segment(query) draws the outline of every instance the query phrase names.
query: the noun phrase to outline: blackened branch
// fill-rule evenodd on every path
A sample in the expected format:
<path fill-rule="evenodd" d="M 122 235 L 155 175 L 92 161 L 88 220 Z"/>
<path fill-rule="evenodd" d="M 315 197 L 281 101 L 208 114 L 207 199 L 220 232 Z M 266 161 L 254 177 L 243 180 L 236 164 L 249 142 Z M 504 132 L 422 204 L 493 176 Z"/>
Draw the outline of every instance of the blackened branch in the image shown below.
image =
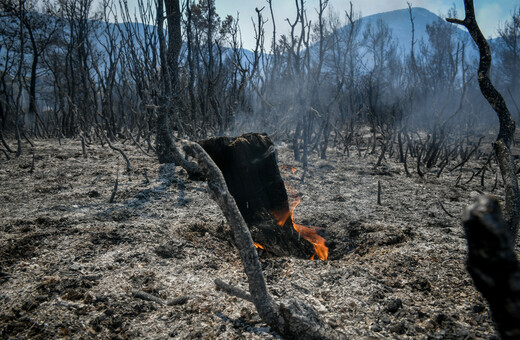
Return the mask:
<path fill-rule="evenodd" d="M 239 210 L 233 197 L 229 192 L 223 176 L 220 170 L 206 152 L 199 144 L 188 142 L 184 148 L 186 152 L 197 160 L 203 171 L 208 183 L 210 194 L 222 210 L 233 232 L 235 241 L 244 267 L 245 272 L 248 278 L 249 290 L 256 308 L 260 316 L 266 323 L 272 327 L 278 325 L 278 317 L 272 297 L 268 293 L 256 250 L 248 228 Z"/>
<path fill-rule="evenodd" d="M 497 329 L 503 339 L 520 339 L 520 267 L 514 251 L 514 242 L 506 224 L 501 215 L 499 204 L 496 199 L 482 196 L 477 202 L 466 209 L 464 220 L 464 227 L 468 243 L 468 251 L 467 268 L 477 288 L 488 301 Z"/>

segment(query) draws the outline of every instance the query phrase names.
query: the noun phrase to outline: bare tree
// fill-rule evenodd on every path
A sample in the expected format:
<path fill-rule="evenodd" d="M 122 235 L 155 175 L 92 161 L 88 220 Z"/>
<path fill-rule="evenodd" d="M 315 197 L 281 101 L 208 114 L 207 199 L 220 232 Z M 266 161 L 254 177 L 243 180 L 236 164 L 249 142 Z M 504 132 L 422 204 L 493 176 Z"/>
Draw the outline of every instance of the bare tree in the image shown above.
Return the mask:
<path fill-rule="evenodd" d="M 464 0 L 465 12 L 465 19 L 463 20 L 452 18 L 445 19 L 449 22 L 465 26 L 468 30 L 472 38 L 478 47 L 480 55 L 480 60 L 478 72 L 478 80 L 481 92 L 497 114 L 499 120 L 500 126 L 499 132 L 494 147 L 499 164 L 505 189 L 505 214 L 508 226 L 515 240 L 518 230 L 518 224 L 520 220 L 520 193 L 516 171 L 516 166 L 514 162 L 510 147 L 513 140 L 515 129 L 515 123 L 502 96 L 493 85 L 489 76 L 492 61 L 492 57 L 489 44 L 482 33 L 477 23 L 475 15 L 474 4 L 472 0 Z"/>

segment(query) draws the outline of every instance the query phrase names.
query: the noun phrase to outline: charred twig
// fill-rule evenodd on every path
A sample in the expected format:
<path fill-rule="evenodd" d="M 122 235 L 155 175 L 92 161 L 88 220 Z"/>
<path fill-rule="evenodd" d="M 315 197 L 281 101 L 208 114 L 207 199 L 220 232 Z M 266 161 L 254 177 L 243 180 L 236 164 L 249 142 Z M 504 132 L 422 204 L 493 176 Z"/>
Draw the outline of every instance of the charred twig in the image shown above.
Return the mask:
<path fill-rule="evenodd" d="M 498 174 L 495 174 L 495 181 L 492 189 L 491 192 L 494 192 L 496 190 L 498 182 Z"/>
<path fill-rule="evenodd" d="M 243 299 L 250 302 L 254 303 L 253 299 L 250 294 L 238 288 L 228 284 L 222 281 L 222 280 L 218 278 L 214 280 L 214 282 L 219 290 L 220 289 L 229 295 L 230 295 Z"/>
<path fill-rule="evenodd" d="M 34 148 L 35 145 L 32 142 L 27 136 L 24 130 L 23 129 L 21 133 L 24 138 L 29 144 L 30 146 Z"/>
<path fill-rule="evenodd" d="M 164 305 L 166 304 L 164 300 L 158 297 L 140 290 L 133 290 L 132 293 L 133 296 L 137 298 L 158 303 L 159 304 Z"/>
<path fill-rule="evenodd" d="M 84 136 L 81 136 L 81 142 L 82 150 L 82 154 L 84 159 L 87 159 L 88 157 L 86 150 L 86 145 Z"/>
<path fill-rule="evenodd" d="M 143 173 L 143 174 L 145 178 L 145 184 L 149 184 L 150 182 L 146 169 L 145 169 Z"/>
<path fill-rule="evenodd" d="M 116 180 L 112 191 L 111 196 L 108 203 L 113 203 L 117 192 L 118 187 L 119 173 L 119 166 L 117 170 Z"/>
<path fill-rule="evenodd" d="M 399 159 L 401 163 L 403 163 L 405 158 L 403 148 L 403 143 L 401 133 L 402 135 L 402 131 L 399 131 L 397 135 L 398 145 L 399 155 Z"/>
<path fill-rule="evenodd" d="M 378 179 L 378 185 L 377 200 L 377 204 L 380 205 L 381 205 L 381 183 Z"/>
<path fill-rule="evenodd" d="M 135 145 L 140 149 L 143 154 L 149 157 L 154 157 L 150 154 L 144 150 L 143 149 L 141 145 L 136 141 L 131 132 L 128 133 L 128 134 L 134 145 Z"/>
<path fill-rule="evenodd" d="M 450 217 L 453 218 L 454 216 L 449 212 L 447 210 L 443 205 L 441 201 L 438 201 L 438 203 L 443 211 Z"/>
<path fill-rule="evenodd" d="M 34 150 L 32 156 L 33 156 L 32 159 L 31 167 L 29 171 L 29 173 L 32 177 L 33 172 L 34 174 L 35 164 L 35 155 Z"/>
<path fill-rule="evenodd" d="M 407 163 L 407 159 L 409 148 L 410 148 L 408 144 L 404 155 L 403 163 L 406 175 L 409 177 L 411 176 L 411 174 L 408 169 Z"/>
<path fill-rule="evenodd" d="M 184 296 L 177 297 L 166 301 L 166 305 L 171 306 L 178 305 L 182 305 L 186 303 L 190 297 L 191 296 L 186 295 L 182 295 Z"/>
<path fill-rule="evenodd" d="M 485 170 L 490 161 L 492 157 L 492 154 L 490 154 L 485 163 L 479 170 L 475 173 L 474 174 L 466 183 L 467 184 L 475 177 L 479 176 L 482 173 L 480 172 L 485 172 Z M 483 183 L 483 179 L 481 179 L 481 183 Z M 483 184 L 482 185 L 483 187 Z"/>
<path fill-rule="evenodd" d="M 451 169 L 449 171 L 451 172 L 462 166 L 466 163 L 479 147 L 483 138 L 484 137 L 480 137 L 478 142 L 476 146 L 467 154 L 461 162 Z"/>
<path fill-rule="evenodd" d="M 474 172 L 476 171 L 472 171 L 471 170 L 472 174 L 469 179 L 465 182 L 465 184 L 469 184 L 478 173 Z"/>
<path fill-rule="evenodd" d="M 493 198 L 482 196 L 478 201 L 466 209 L 464 220 L 464 228 L 468 243 L 468 251 L 467 268 L 477 288 L 488 301 L 497 329 L 502 339 L 520 339 L 520 266 L 514 251 L 514 241 L 510 228 L 502 217 L 498 201 Z"/>
<path fill-rule="evenodd" d="M 448 160 L 447 159 L 443 161 L 437 173 L 436 177 L 439 178 L 440 178 L 440 176 L 442 172 L 447 165 L 448 164 Z"/>
<path fill-rule="evenodd" d="M 134 289 L 133 291 L 132 289 L 132 295 L 137 298 L 158 303 L 158 304 L 170 306 L 179 305 L 185 304 L 191 296 L 185 295 L 168 300 L 165 300 L 153 295 L 143 291 Z"/>
<path fill-rule="evenodd" d="M 124 159 L 126 163 L 126 171 L 129 172 L 131 171 L 131 165 L 129 159 L 126 155 L 123 150 L 112 145 L 112 144 L 105 134 L 102 133 L 102 135 L 110 148 L 115 151 L 119 152 L 122 156 Z"/>
<path fill-rule="evenodd" d="M 381 148 L 381 153 L 379 157 L 378 156 L 378 160 L 375 165 L 374 168 L 376 168 L 380 166 L 384 158 L 384 155 L 386 151 L 387 147 L 387 143 L 383 143 L 382 147 Z"/>
<path fill-rule="evenodd" d="M 456 186 L 458 186 L 462 178 L 462 172 L 461 170 L 456 180 L 455 185 Z"/>
<path fill-rule="evenodd" d="M 420 151 L 417 152 L 417 172 L 420 177 L 424 177 L 424 173 L 421 170 L 420 163 L 421 165 L 421 159 L 423 151 L 423 148 L 421 148 Z"/>

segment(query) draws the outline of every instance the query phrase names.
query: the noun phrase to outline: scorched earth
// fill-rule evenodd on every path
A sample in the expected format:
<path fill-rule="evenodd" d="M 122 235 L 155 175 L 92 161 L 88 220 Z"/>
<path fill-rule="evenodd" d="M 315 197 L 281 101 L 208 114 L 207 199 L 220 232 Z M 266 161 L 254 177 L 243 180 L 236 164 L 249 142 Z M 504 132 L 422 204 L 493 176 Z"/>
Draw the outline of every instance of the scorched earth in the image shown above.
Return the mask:
<path fill-rule="evenodd" d="M 213 280 L 217 278 L 245 289 L 247 283 L 239 257 L 222 213 L 208 195 L 205 182 L 191 181 L 180 167 L 158 164 L 155 158 L 130 145 L 121 146 L 130 159 L 131 171 L 125 171 L 125 163 L 119 155 L 106 147 L 91 145 L 87 148 L 88 158 L 83 158 L 80 140 L 36 140 L 33 148 L 28 146 L 21 158 L 0 162 L 0 334 L 2 338 L 145 339 L 275 339 L 280 337 L 261 322 L 252 304 L 216 290 Z M 293 296 L 313 306 L 328 324 L 354 339 L 490 339 L 496 337 L 487 305 L 475 288 L 465 269 L 466 244 L 460 216 L 475 194 L 492 192 L 496 176 L 490 172 L 482 187 L 479 179 L 468 182 L 473 170 L 483 166 L 476 163 L 437 178 L 435 169 L 427 170 L 423 179 L 414 173 L 407 178 L 402 164 L 387 160 L 376 169 L 377 155 L 351 153 L 349 157 L 339 150 L 329 149 L 327 161 L 311 156 L 304 183 L 300 181 L 302 171 L 287 145 L 280 141 L 277 146 L 279 164 L 286 182 L 295 189 L 301 201 L 294 214 L 295 223 L 326 228 L 330 247 L 329 260 L 269 257 L 259 249 L 264 274 L 271 294 L 276 298 Z M 113 204 L 108 202 L 118 175 L 118 187 Z M 381 185 L 381 205 L 377 201 L 378 181 Z M 493 193 L 502 197 L 500 185 Z"/>

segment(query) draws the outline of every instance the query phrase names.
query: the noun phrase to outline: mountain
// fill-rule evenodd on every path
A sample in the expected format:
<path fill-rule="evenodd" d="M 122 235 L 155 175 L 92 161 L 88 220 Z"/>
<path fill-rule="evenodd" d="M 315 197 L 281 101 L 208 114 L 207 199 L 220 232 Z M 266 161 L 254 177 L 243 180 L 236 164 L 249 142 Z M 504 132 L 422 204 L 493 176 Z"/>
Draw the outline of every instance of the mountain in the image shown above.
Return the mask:
<path fill-rule="evenodd" d="M 398 45 L 398 52 L 401 54 L 410 54 L 412 35 L 412 28 L 408 9 L 402 9 L 376 14 L 362 18 L 362 30 L 364 30 L 370 25 L 375 25 L 380 20 L 387 24 L 391 30 L 394 38 Z M 423 8 L 417 7 L 412 9 L 412 16 L 414 20 L 414 26 L 415 34 L 414 38 L 417 47 L 421 41 L 426 43 L 428 40 L 428 35 L 426 27 L 437 23 L 442 25 L 455 27 L 454 34 L 454 39 L 470 43 L 470 37 L 468 33 L 460 28 L 460 26 L 449 23 L 435 14 Z"/>
<path fill-rule="evenodd" d="M 373 31 L 377 29 L 378 21 L 388 27 L 393 39 L 392 42 L 396 47 L 397 55 L 404 58 L 410 54 L 412 42 L 412 27 L 408 8 L 387 12 L 385 12 L 363 17 L 354 22 L 354 26 L 358 25 L 359 31 L 356 38 L 357 45 L 359 46 L 359 55 L 363 56 L 364 61 L 370 64 L 371 56 L 371 50 L 366 46 L 368 42 L 364 37 L 364 34 L 370 26 Z M 478 58 L 478 52 L 468 32 L 459 26 L 447 22 L 435 14 L 423 8 L 417 7 L 411 9 L 414 22 L 414 30 L 415 52 L 417 56 L 420 52 L 420 47 L 429 45 L 429 39 L 426 27 L 436 24 L 443 28 L 443 30 L 453 30 L 452 39 L 455 45 L 459 42 L 464 42 L 466 46 L 466 57 L 468 61 L 473 61 Z M 342 37 L 346 36 L 351 28 L 351 24 L 347 24 L 334 32 L 327 39 L 337 38 L 341 41 Z M 311 46 L 312 55 L 317 56 L 319 49 L 319 42 Z M 388 43 L 380 46 L 384 48 L 388 47 Z M 347 48 L 346 44 L 343 48 Z"/>

